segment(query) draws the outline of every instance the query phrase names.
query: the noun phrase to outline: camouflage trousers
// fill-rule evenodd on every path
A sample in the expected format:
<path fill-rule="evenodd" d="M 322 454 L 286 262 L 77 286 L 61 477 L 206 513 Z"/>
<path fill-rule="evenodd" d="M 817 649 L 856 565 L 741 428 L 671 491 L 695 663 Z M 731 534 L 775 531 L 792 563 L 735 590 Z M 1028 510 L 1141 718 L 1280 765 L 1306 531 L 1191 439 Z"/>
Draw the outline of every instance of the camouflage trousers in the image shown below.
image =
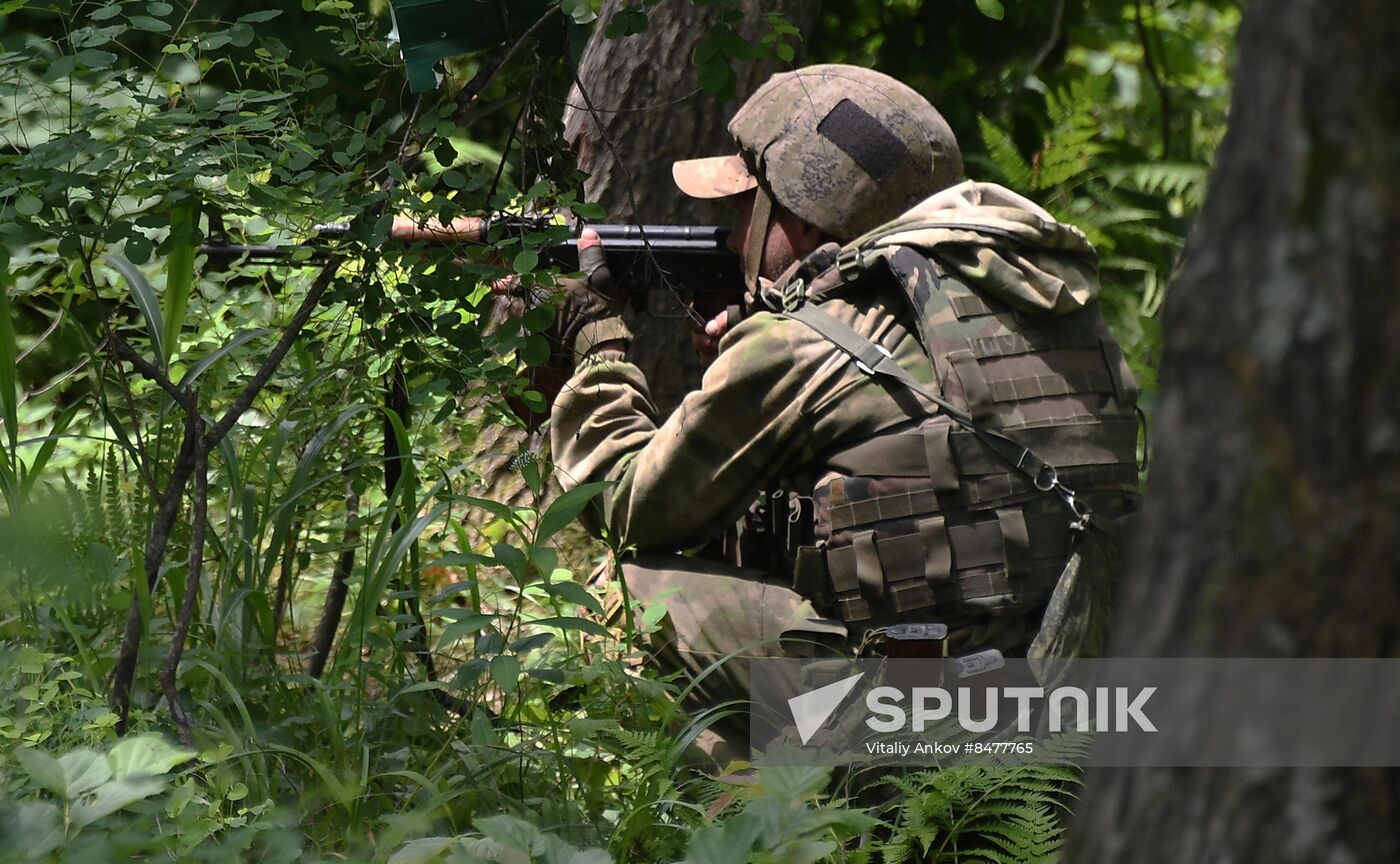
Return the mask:
<path fill-rule="evenodd" d="M 648 644 L 657 670 L 665 674 L 680 673 L 684 708 L 709 726 L 696 742 L 721 768 L 731 760 L 748 760 L 748 703 L 751 697 L 748 663 L 755 658 L 854 656 L 864 633 L 817 611 L 809 600 L 761 572 L 694 558 L 652 555 L 634 558 L 623 563 L 622 574 L 630 595 L 645 604 L 665 603 L 667 614 Z M 1058 658 L 1095 655 L 1102 647 L 1119 559 L 1116 539 L 1094 532 L 1075 548 L 1046 607 L 1018 616 L 942 616 L 932 608 L 923 619 L 949 625 L 948 650 L 954 656 L 995 647 L 1008 657 L 1031 656 L 1052 676 Z"/>

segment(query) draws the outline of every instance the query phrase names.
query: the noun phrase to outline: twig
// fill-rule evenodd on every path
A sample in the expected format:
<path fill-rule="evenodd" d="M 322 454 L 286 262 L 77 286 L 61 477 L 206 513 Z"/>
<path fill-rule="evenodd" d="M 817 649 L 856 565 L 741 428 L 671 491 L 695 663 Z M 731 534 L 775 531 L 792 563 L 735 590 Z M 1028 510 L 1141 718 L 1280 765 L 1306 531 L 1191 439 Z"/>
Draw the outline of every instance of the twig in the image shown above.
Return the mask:
<path fill-rule="evenodd" d="M 508 161 L 510 149 L 515 140 L 518 131 L 526 111 L 529 107 L 533 98 L 537 76 L 531 78 L 531 85 L 512 124 L 510 132 L 501 153 L 500 159 L 487 196 L 488 207 L 490 201 L 495 198 L 499 184 Z"/>
<path fill-rule="evenodd" d="M 577 68 L 570 68 L 572 78 L 605 145 L 612 154 L 615 162 L 623 177 L 629 205 L 633 214 L 640 213 L 635 194 L 635 182 L 622 157 L 598 115 L 590 96 L 579 75 Z M 703 330 L 706 322 L 700 314 L 689 304 L 655 259 L 643 228 L 638 224 L 638 233 L 643 245 L 648 261 L 661 282 L 675 297 L 681 306 L 688 312 L 689 318 Z"/>
<path fill-rule="evenodd" d="M 1065 6 L 1065 0 L 1057 0 L 1049 35 L 1032 60 L 1030 71 L 1034 72 L 1045 62 L 1060 40 Z"/>
<path fill-rule="evenodd" d="M 157 496 L 158 510 L 148 538 L 143 561 L 147 596 L 152 595 L 159 578 L 160 568 L 187 482 L 194 471 L 200 446 L 200 421 L 198 412 L 186 413 L 185 433 L 169 480 L 161 494 Z M 139 586 L 133 586 L 133 593 L 113 675 L 110 702 L 118 717 L 117 732 L 124 735 L 129 713 L 130 695 L 144 629 Z"/>
<path fill-rule="evenodd" d="M 360 538 L 358 519 L 360 497 L 354 488 L 348 461 L 344 467 L 346 474 L 346 524 L 343 536 L 343 546 L 329 585 L 322 610 L 313 639 L 313 651 L 308 670 L 310 676 L 318 679 L 322 677 L 332 649 L 348 593 L 348 580 L 353 569 L 357 546 Z M 361 598 L 363 602 L 373 602 L 368 598 Z"/>
<path fill-rule="evenodd" d="M 1170 91 L 1163 78 L 1154 59 L 1150 38 L 1144 22 L 1142 0 L 1134 0 L 1135 22 L 1143 52 L 1145 66 L 1158 94 L 1161 107 L 1162 141 L 1162 159 L 1166 160 L 1170 157 L 1172 136 L 1171 129 L 1172 101 Z"/>
<path fill-rule="evenodd" d="M 460 111 L 474 105 L 501 73 L 511 62 L 523 47 L 543 26 L 555 13 L 561 11 L 559 4 L 550 4 L 546 10 L 522 35 L 505 54 L 503 58 L 478 85 L 476 77 L 466 84 L 457 95 L 457 102 Z"/>
<path fill-rule="evenodd" d="M 143 376 L 157 384 L 185 411 L 197 413 L 197 400 L 192 398 L 191 391 L 177 387 L 164 372 L 142 356 L 115 331 L 109 331 L 106 341 L 110 344 L 117 355 L 132 364 Z"/>
<path fill-rule="evenodd" d="M 65 318 L 65 310 L 60 306 L 55 317 L 43 333 L 40 334 L 33 343 L 16 357 L 14 362 L 17 365 L 22 362 L 33 352 L 43 345 L 47 340 L 57 329 Z"/>
<path fill-rule="evenodd" d="M 205 536 L 207 527 L 208 479 L 207 451 L 202 446 L 203 420 L 198 419 L 193 437 L 197 446 L 194 476 L 194 495 L 193 532 L 188 573 L 176 628 L 172 635 L 166 660 L 160 674 L 160 680 L 181 741 L 188 747 L 193 743 L 188 716 L 181 701 L 177 686 L 177 672 L 192 623 L 202 572 Z"/>
<path fill-rule="evenodd" d="M 299 518 L 292 525 L 285 542 L 275 594 L 273 616 L 273 625 L 274 640 L 280 631 L 287 604 L 295 559 L 296 546 L 302 523 Z"/>
<path fill-rule="evenodd" d="M 277 343 L 249 382 L 215 426 L 205 434 L 205 448 L 213 450 L 237 421 L 250 407 L 277 369 L 329 286 L 339 266 L 341 259 L 339 255 L 330 255 L 291 321 L 284 329 Z"/>

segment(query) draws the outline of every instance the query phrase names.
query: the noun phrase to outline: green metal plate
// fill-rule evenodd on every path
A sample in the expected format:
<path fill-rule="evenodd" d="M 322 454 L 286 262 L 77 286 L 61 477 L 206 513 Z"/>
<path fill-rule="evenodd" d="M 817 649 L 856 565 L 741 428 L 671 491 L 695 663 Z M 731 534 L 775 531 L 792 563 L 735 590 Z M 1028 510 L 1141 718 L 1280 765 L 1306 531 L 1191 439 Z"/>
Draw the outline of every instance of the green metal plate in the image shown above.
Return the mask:
<path fill-rule="evenodd" d="M 440 60 L 485 49 L 517 39 L 552 5 L 552 0 L 391 0 L 391 7 L 411 90 L 424 93 L 437 87 L 436 65 Z"/>

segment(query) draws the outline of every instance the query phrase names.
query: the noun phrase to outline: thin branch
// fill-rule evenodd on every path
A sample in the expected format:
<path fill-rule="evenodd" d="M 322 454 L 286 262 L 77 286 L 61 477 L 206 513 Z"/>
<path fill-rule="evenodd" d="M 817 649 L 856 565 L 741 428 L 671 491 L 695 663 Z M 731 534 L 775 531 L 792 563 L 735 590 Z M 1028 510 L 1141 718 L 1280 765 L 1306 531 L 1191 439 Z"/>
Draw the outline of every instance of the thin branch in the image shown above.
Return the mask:
<path fill-rule="evenodd" d="M 302 526 L 301 520 L 297 519 L 292 525 L 285 542 L 275 594 L 273 613 L 273 625 L 274 641 L 280 632 L 290 593 L 290 587 L 294 574 L 295 557 L 297 542 Z"/>
<path fill-rule="evenodd" d="M 31 345 L 18 355 L 15 360 L 16 365 L 22 362 L 33 352 L 43 345 L 47 340 L 57 329 L 65 318 L 65 311 L 61 306 L 54 319 L 50 324 Z"/>
<path fill-rule="evenodd" d="M 329 286 L 340 264 L 340 256 L 333 255 L 328 258 L 291 321 L 284 329 L 277 343 L 240 394 L 216 425 L 205 434 L 205 448 L 212 450 L 222 440 L 236 422 L 250 407 L 277 369 Z"/>
<path fill-rule="evenodd" d="M 612 154 L 615 162 L 623 177 L 629 205 L 634 215 L 640 212 L 635 195 L 635 182 L 619 151 L 601 120 L 589 94 L 578 73 L 577 68 L 570 68 L 572 78 L 605 145 Z M 703 330 L 706 322 L 684 298 L 654 257 L 644 229 L 639 224 L 638 231 L 649 263 L 663 285 L 674 295 L 681 306 L 688 312 L 689 318 Z"/>
<path fill-rule="evenodd" d="M 1135 22 L 1144 56 L 1144 62 L 1148 73 L 1158 94 L 1161 108 L 1162 142 L 1162 153 L 1161 157 L 1164 161 L 1169 158 L 1171 151 L 1172 102 L 1170 90 L 1163 77 L 1154 58 L 1149 35 L 1144 21 L 1142 0 L 1134 0 Z"/>
<path fill-rule="evenodd" d="M 191 391 L 177 387 L 164 372 L 142 356 L 114 330 L 109 332 L 106 340 L 118 356 L 131 363 L 143 376 L 157 384 L 182 408 L 187 412 L 197 412 L 197 401 L 192 399 Z"/>
<path fill-rule="evenodd" d="M 193 532 L 187 578 L 176 628 L 172 635 L 166 660 L 160 674 L 160 680 L 175 724 L 181 740 L 187 747 L 193 744 L 189 718 L 182 703 L 177 685 L 177 673 L 194 615 L 203 565 L 205 536 L 207 527 L 208 481 L 207 451 L 203 447 L 203 420 L 198 419 L 193 437 L 196 442 L 196 462 L 194 472 L 194 495 Z"/>
<path fill-rule="evenodd" d="M 1063 15 L 1065 10 L 1066 0 L 1057 0 L 1050 32 L 1042 46 L 1037 52 L 1032 61 L 1029 71 L 1033 72 L 1040 68 L 1048 58 L 1060 40 L 1062 31 Z"/>
<path fill-rule="evenodd" d="M 546 10 L 522 35 L 505 54 L 503 58 L 478 85 L 477 77 L 468 82 L 457 95 L 456 100 L 460 111 L 469 108 L 475 104 L 502 72 L 514 59 L 523 47 L 544 25 L 555 13 L 561 11 L 559 4 L 550 4 Z"/>
<path fill-rule="evenodd" d="M 313 651 L 308 668 L 308 674 L 314 678 L 321 678 L 328 662 L 347 598 L 349 578 L 353 570 L 357 547 L 360 537 L 358 518 L 360 495 L 354 490 L 353 481 L 347 462 L 346 467 L 346 522 L 342 542 L 342 550 L 336 564 L 313 639 Z M 362 602 L 373 602 L 368 598 L 362 598 Z"/>
<path fill-rule="evenodd" d="M 185 432 L 168 482 L 158 498 L 158 511 L 149 534 L 144 556 L 146 595 L 152 595 L 159 578 L 160 569 L 185 488 L 198 460 L 201 421 L 197 412 L 186 414 Z M 124 735 L 129 713 L 130 699 L 144 626 L 139 585 L 134 585 L 117 661 L 113 673 L 110 702 L 118 717 L 117 732 Z"/>

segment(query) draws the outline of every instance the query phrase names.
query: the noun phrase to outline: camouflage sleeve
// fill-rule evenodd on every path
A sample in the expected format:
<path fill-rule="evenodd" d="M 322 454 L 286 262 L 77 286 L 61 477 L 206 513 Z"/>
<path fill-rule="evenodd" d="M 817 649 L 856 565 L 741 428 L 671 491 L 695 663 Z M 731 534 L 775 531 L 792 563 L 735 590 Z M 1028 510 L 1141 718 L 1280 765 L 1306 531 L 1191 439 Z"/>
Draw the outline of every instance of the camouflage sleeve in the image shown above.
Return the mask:
<path fill-rule="evenodd" d="M 556 401 L 551 420 L 552 453 L 564 488 L 596 480 L 616 481 L 603 497 L 603 518 L 613 537 L 644 551 L 671 551 L 699 544 L 746 509 L 762 482 L 811 458 L 801 417 L 818 384 L 794 341 L 804 337 L 796 323 L 761 313 L 746 320 L 725 337 L 723 351 L 706 373 L 700 390 L 690 393 L 666 422 L 659 425 L 642 372 L 612 351 L 582 364 Z"/>
<path fill-rule="evenodd" d="M 743 321 L 724 337 L 718 358 L 705 374 L 701 389 L 689 394 L 669 419 L 659 425 L 642 372 L 613 351 L 581 366 L 555 402 L 551 423 L 553 458 L 565 489 L 594 480 L 616 481 L 603 497 L 603 517 L 611 536 L 642 551 L 675 551 L 704 543 L 723 525 L 741 516 L 764 485 L 812 462 L 817 454 L 839 442 L 867 435 L 908 417 L 897 398 L 854 369 L 849 360 L 802 323 L 761 312 Z M 889 304 L 877 296 L 860 309 L 836 300 L 823 305 L 826 310 L 893 352 L 896 359 L 925 381 L 933 374 L 916 341 L 896 319 Z"/>

